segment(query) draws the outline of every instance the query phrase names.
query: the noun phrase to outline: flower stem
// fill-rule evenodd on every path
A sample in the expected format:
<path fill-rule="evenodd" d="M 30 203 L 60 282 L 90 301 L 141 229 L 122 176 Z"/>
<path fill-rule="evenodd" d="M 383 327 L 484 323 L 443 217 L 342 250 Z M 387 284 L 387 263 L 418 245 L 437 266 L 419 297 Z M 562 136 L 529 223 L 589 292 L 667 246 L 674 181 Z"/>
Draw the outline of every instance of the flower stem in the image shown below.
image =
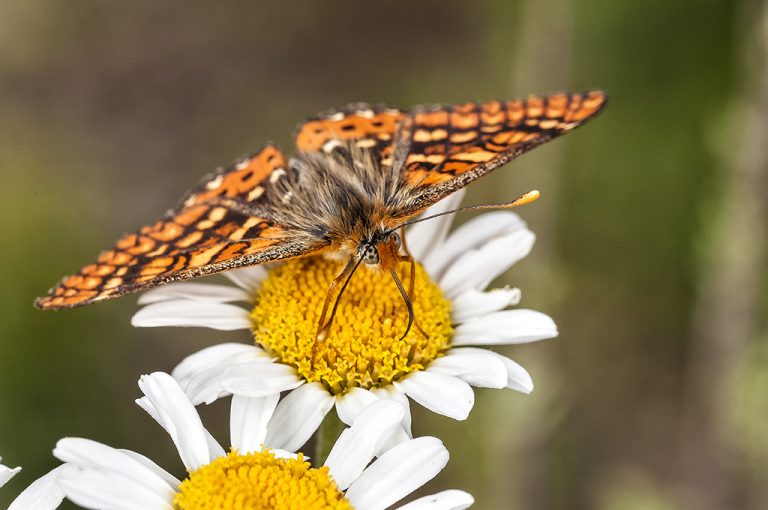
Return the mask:
<path fill-rule="evenodd" d="M 345 426 L 338 417 L 334 410 L 326 415 L 318 431 L 316 440 L 313 464 L 319 467 L 322 466 Z"/>

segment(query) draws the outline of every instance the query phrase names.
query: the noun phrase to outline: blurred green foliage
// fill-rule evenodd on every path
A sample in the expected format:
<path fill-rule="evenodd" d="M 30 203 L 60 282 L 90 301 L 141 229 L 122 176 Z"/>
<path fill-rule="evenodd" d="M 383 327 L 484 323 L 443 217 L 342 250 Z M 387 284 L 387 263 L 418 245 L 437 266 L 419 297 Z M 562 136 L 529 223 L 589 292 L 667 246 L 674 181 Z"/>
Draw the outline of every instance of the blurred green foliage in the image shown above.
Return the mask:
<path fill-rule="evenodd" d="M 303 117 L 357 100 L 397 105 L 502 98 L 567 89 L 604 88 L 612 95 L 608 110 L 589 125 L 520 159 L 471 187 L 466 203 L 508 199 L 535 186 L 543 191 L 542 200 L 519 211 L 539 236 L 538 248 L 498 283 L 522 287 L 525 305 L 554 316 L 562 334 L 558 340 L 504 350 L 531 370 L 538 389 L 530 396 L 479 390 L 476 410 L 464 424 L 417 411 L 415 433 L 443 437 L 453 456 L 448 468 L 429 488 L 457 487 L 474 493 L 477 509 L 582 509 L 765 508 L 768 504 L 765 333 L 747 339 L 743 362 L 731 378 L 710 382 L 728 388 L 726 400 L 712 403 L 729 427 L 714 439 L 719 486 L 691 478 L 688 408 L 703 264 L 714 245 L 712 231 L 732 172 L 728 140 L 739 140 L 739 126 L 728 139 L 724 125 L 733 105 L 746 101 L 741 47 L 763 9 L 761 2 L 716 0 L 598 2 L 534 1 L 310 2 L 118 2 L 33 0 L 0 4 L 0 279 L 0 450 L 6 464 L 23 465 L 24 471 L 0 491 L 0 506 L 8 503 L 23 487 L 55 465 L 49 451 L 61 436 L 84 436 L 145 453 L 173 472 L 183 469 L 164 433 L 133 404 L 138 374 L 171 368 L 185 355 L 214 342 L 247 338 L 196 330 L 133 330 L 129 324 L 135 297 L 58 314 L 33 311 L 32 299 L 129 230 L 153 220 L 206 172 L 272 140 L 290 148 L 292 130 Z M 225 405 L 202 410 L 219 437 L 226 437 Z M 763 263 L 756 310 L 764 310 L 767 264 Z M 707 391 L 698 391 L 694 398 L 707 402 Z"/>

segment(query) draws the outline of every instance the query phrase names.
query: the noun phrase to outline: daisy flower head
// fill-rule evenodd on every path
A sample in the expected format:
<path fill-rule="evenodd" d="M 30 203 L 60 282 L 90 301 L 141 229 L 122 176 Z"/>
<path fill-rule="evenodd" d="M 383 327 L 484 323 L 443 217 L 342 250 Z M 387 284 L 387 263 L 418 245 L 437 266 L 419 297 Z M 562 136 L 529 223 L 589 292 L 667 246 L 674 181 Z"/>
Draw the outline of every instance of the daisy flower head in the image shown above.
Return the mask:
<path fill-rule="evenodd" d="M 325 339 L 316 339 L 317 320 L 331 282 L 343 264 L 320 256 L 289 260 L 280 264 L 252 267 L 224 273 L 235 284 L 175 283 L 149 291 L 138 299 L 144 307 L 132 317 L 134 326 L 200 326 L 223 330 L 250 329 L 256 345 L 229 343 L 210 347 L 186 358 L 173 373 L 194 403 L 208 403 L 228 394 L 257 397 L 289 392 L 277 407 L 275 418 L 285 424 L 273 433 L 293 436 L 288 448 L 299 448 L 319 425 L 333 406 L 346 425 L 365 406 L 378 399 L 394 399 L 407 405 L 408 397 L 434 412 L 463 421 L 475 403 L 472 387 L 508 388 L 527 393 L 534 388 L 527 370 L 508 358 L 483 347 L 530 342 L 555 337 L 558 332 L 552 319 L 543 313 L 524 309 L 506 309 L 519 303 L 520 291 L 512 287 L 485 291 L 490 282 L 531 251 L 535 236 L 518 216 L 507 211 L 484 214 L 447 235 L 452 217 L 448 215 L 413 225 L 407 235 L 407 246 L 417 262 L 413 298 L 416 325 L 402 338 L 409 319 L 400 291 L 386 273 L 361 269 L 356 272 L 340 298 L 334 323 Z M 426 216 L 456 208 L 464 193 L 458 192 L 427 210 Z M 402 282 L 408 282 L 409 264 L 403 263 L 400 274 Z M 403 424 L 409 431 L 411 414 L 407 412 Z"/>
<path fill-rule="evenodd" d="M 61 468 L 56 468 L 44 476 L 34 482 L 21 493 L 11 504 L 7 510 L 52 510 L 58 507 L 64 497 L 64 495 L 56 484 L 56 480 Z M 2 487 L 14 476 L 21 471 L 21 467 L 10 468 L 0 463 L 0 487 Z"/>
<path fill-rule="evenodd" d="M 168 432 L 188 473 L 182 482 L 146 457 L 131 451 L 115 449 L 97 442 L 79 438 L 65 438 L 58 442 L 53 454 L 63 462 L 57 482 L 68 499 L 85 508 L 109 510 L 243 510 L 247 509 L 284 510 L 314 509 L 343 510 L 385 510 L 437 475 L 447 463 L 449 453 L 438 439 L 430 437 L 399 440 L 403 433 L 400 424 L 404 411 L 401 404 L 390 401 L 377 402 L 363 410 L 338 439 L 323 466 L 314 469 L 303 455 L 264 447 L 263 442 L 277 401 L 275 397 L 234 397 L 232 404 L 231 429 L 231 449 L 226 453 L 204 427 L 194 407 L 176 381 L 169 374 L 155 373 L 141 378 L 140 385 L 145 395 L 137 401 Z M 461 491 L 449 490 L 411 502 L 398 508 L 408 510 L 431 509 L 464 509 L 473 503 L 472 496 Z"/>

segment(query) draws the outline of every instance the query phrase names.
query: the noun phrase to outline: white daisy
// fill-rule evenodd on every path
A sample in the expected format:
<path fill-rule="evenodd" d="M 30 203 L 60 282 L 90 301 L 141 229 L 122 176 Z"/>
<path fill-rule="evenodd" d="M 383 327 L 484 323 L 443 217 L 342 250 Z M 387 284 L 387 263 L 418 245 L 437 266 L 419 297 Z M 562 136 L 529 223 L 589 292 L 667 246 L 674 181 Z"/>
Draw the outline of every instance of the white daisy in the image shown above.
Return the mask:
<path fill-rule="evenodd" d="M 448 452 L 438 439 L 430 437 L 408 439 L 390 448 L 385 447 L 397 433 L 404 411 L 403 406 L 391 401 L 380 401 L 362 411 L 351 426 L 340 435 L 323 467 L 313 469 L 303 456 L 277 450 L 261 449 L 276 402 L 276 397 L 245 398 L 235 397 L 232 403 L 231 435 L 232 449 L 226 454 L 204 427 L 194 407 L 176 381 L 165 373 L 156 373 L 141 378 L 140 386 L 146 396 L 136 401 L 161 424 L 171 437 L 189 474 L 182 482 L 147 458 L 132 451 L 115 449 L 97 442 L 79 438 L 66 438 L 58 442 L 53 454 L 65 463 L 57 481 L 68 499 L 85 508 L 109 510 L 243 510 L 249 508 L 267 508 L 285 510 L 317 508 L 330 509 L 383 510 L 405 497 L 439 473 L 448 461 Z M 416 500 L 399 508 L 409 510 L 464 509 L 473 503 L 472 496 L 461 491 L 451 490 Z"/>
<path fill-rule="evenodd" d="M 52 510 L 58 507 L 64 497 L 63 494 L 56 484 L 56 479 L 61 470 L 60 468 L 56 468 L 44 476 L 34 482 L 21 493 L 11 504 L 7 510 Z M 0 464 L 0 487 L 4 486 L 14 475 L 21 471 L 21 467 L 9 468 L 7 466 Z"/>
<path fill-rule="evenodd" d="M 229 394 L 259 398 L 291 391 L 277 406 L 275 419 L 284 425 L 271 430 L 267 443 L 295 450 L 308 439 L 334 405 L 341 420 L 348 425 L 359 410 L 377 399 L 394 399 L 407 405 L 407 396 L 434 412 L 460 420 L 466 419 L 475 401 L 471 386 L 514 389 L 528 394 L 534 388 L 527 370 L 510 359 L 487 349 L 472 347 L 524 343 L 555 337 L 558 331 L 550 316 L 532 310 L 507 308 L 520 302 L 520 291 L 514 287 L 484 291 L 490 282 L 531 251 L 535 237 L 518 216 L 507 211 L 484 214 L 447 235 L 451 215 L 416 224 L 410 229 L 407 239 L 409 250 L 418 262 L 413 304 L 418 328 L 413 328 L 404 339 L 400 339 L 408 321 L 401 297 L 388 275 L 361 269 L 356 273 L 342 297 L 328 339 L 315 341 L 317 318 L 331 280 L 339 271 L 339 263 L 316 257 L 286 261 L 279 265 L 257 266 L 224 273 L 235 286 L 200 283 L 176 283 L 148 291 L 138 301 L 145 306 L 131 319 L 134 326 L 200 326 L 223 330 L 251 329 L 257 345 L 231 343 L 210 347 L 188 357 L 172 372 L 195 404 L 208 403 Z M 424 213 L 433 214 L 455 208 L 462 198 L 460 191 Z M 410 431 L 410 412 L 406 413 L 403 425 Z M 402 264 L 403 281 L 407 281 L 408 264 Z"/>

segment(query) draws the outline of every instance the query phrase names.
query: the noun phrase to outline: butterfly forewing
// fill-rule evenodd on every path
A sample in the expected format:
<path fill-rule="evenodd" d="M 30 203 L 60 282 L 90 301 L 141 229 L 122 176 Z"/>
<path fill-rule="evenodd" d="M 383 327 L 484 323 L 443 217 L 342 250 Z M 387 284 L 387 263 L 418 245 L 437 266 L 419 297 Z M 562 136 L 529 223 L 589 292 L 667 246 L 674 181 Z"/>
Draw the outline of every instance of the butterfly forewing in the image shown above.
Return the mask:
<path fill-rule="evenodd" d="M 420 207 L 429 205 L 525 152 L 578 126 L 601 109 L 607 99 L 603 92 L 595 91 L 575 94 L 560 93 L 547 96 L 531 96 L 524 100 L 495 101 L 418 109 L 412 112 L 411 143 L 402 169 L 403 179 L 416 188 L 415 192 L 422 199 L 416 201 Z"/>
<path fill-rule="evenodd" d="M 260 199 L 276 176 L 285 171 L 285 159 L 278 149 L 268 145 L 257 154 L 205 180 L 184 198 L 178 209 L 169 213 L 162 220 L 121 238 L 112 249 L 102 253 L 95 262 L 84 267 L 75 275 L 64 278 L 48 295 L 37 300 L 38 308 L 49 309 L 74 307 L 179 280 L 299 254 L 307 251 L 301 244 L 287 240 L 281 227 L 272 220 L 245 212 L 250 206 L 257 207 Z"/>

